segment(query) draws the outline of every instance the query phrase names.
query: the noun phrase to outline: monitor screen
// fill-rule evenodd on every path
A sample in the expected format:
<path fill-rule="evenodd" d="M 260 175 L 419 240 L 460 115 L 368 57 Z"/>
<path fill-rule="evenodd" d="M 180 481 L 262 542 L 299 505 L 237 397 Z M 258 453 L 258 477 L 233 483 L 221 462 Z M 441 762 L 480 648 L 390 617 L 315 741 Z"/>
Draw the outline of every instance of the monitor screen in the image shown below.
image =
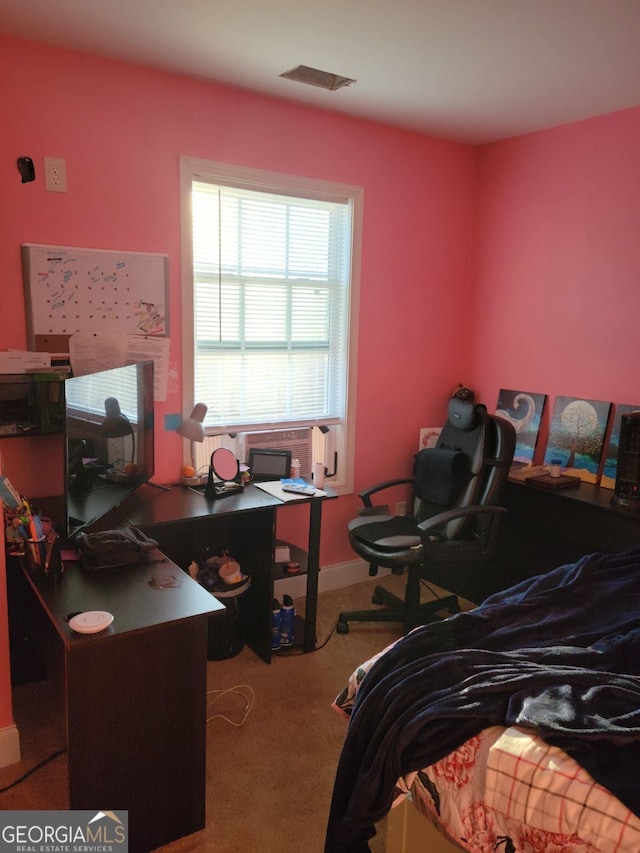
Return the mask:
<path fill-rule="evenodd" d="M 154 396 L 153 363 L 149 361 L 67 379 L 65 383 L 65 443 L 65 483 L 67 534 L 71 539 L 121 503 L 125 497 L 152 477 L 154 472 Z"/>

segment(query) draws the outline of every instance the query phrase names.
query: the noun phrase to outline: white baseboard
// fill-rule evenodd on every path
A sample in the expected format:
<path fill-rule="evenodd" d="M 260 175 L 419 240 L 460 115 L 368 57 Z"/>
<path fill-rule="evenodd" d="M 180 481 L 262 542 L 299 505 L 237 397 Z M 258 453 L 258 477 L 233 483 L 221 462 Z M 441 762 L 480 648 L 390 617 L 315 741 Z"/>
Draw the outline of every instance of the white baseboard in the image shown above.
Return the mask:
<path fill-rule="evenodd" d="M 342 588 L 371 579 L 369 572 L 369 566 L 366 562 L 359 560 L 347 562 L 324 567 L 320 571 L 318 578 L 318 591 L 322 592 Z M 281 600 L 283 594 L 288 594 L 294 599 L 306 596 L 306 574 L 276 580 L 274 584 L 274 591 L 275 597 Z M 376 577 L 381 578 L 390 574 L 390 569 L 380 568 Z"/>
<path fill-rule="evenodd" d="M 0 767 L 4 767 L 19 762 L 21 759 L 19 733 L 15 723 L 0 729 Z"/>

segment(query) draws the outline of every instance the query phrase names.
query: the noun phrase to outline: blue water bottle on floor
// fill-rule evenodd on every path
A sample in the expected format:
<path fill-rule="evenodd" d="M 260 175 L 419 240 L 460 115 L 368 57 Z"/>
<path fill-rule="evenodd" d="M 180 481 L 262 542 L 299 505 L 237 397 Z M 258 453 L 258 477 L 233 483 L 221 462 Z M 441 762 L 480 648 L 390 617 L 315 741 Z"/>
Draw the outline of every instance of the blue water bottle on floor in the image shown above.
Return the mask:
<path fill-rule="evenodd" d="M 295 616 L 295 611 L 292 598 L 288 595 L 283 595 L 283 604 L 281 610 L 281 626 L 280 637 L 282 646 L 289 646 L 293 644 L 294 640 Z"/>
<path fill-rule="evenodd" d="M 272 605 L 271 639 L 271 650 L 279 650 L 281 647 L 281 608 L 278 600 L 274 598 Z"/>

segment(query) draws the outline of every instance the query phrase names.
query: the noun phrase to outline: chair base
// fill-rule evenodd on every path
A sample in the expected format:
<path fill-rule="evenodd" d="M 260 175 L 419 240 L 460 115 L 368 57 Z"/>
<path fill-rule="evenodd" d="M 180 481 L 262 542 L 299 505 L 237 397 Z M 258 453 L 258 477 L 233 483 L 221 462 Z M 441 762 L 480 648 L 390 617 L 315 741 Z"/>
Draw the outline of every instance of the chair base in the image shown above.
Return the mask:
<path fill-rule="evenodd" d="M 384 607 L 377 609 L 343 612 L 339 616 L 337 626 L 337 633 L 346 634 L 349 630 L 349 622 L 363 621 L 380 622 L 395 622 L 403 624 L 404 634 L 419 625 L 445 618 L 438 615 L 442 610 L 448 609 L 449 614 L 460 612 L 460 608 L 457 596 L 452 594 L 431 601 L 409 605 L 401 598 L 380 586 L 376 586 L 371 601 Z"/>

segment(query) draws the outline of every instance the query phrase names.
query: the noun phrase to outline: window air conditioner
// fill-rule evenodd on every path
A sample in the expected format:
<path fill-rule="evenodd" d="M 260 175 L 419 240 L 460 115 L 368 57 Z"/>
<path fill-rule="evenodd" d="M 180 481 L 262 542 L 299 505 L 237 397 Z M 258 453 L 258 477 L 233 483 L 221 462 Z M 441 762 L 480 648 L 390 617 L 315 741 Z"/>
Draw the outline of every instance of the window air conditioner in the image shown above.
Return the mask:
<path fill-rule="evenodd" d="M 268 449 L 283 449 L 290 450 L 292 460 L 297 458 L 300 462 L 300 477 L 310 480 L 311 476 L 313 459 L 312 442 L 312 428 L 306 427 L 294 429 L 246 433 L 244 440 L 244 459 L 248 460 L 250 449 L 255 448 L 263 450 Z"/>

